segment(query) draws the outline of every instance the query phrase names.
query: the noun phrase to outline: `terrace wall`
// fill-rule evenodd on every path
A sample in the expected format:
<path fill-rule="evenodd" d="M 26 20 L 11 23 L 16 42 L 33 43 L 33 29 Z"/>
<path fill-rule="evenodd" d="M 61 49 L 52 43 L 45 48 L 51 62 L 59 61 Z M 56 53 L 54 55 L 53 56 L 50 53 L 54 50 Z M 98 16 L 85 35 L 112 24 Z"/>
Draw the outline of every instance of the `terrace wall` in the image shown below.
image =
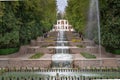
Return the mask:
<path fill-rule="evenodd" d="M 53 61 L 49 60 L 26 60 L 12 59 L 14 60 L 10 59 L 12 60 L 0 60 L 0 67 L 11 67 L 9 68 L 14 67 L 34 67 L 47 68 L 51 67 L 51 62 Z"/>

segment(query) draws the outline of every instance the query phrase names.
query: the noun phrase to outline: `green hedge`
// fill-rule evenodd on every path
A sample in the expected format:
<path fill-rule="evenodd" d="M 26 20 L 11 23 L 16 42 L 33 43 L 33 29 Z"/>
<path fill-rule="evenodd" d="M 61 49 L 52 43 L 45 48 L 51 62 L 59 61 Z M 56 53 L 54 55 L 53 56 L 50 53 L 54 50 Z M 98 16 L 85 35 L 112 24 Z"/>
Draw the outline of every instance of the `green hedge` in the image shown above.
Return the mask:
<path fill-rule="evenodd" d="M 96 58 L 96 56 L 89 53 L 83 52 L 79 53 L 84 57 L 90 59 Z"/>
<path fill-rule="evenodd" d="M 106 48 L 106 51 L 111 53 L 120 55 L 120 49 L 116 49 Z"/>
<path fill-rule="evenodd" d="M 118 54 L 120 55 L 120 49 L 116 49 L 118 50 L 114 50 L 113 53 Z"/>
<path fill-rule="evenodd" d="M 14 53 L 18 51 L 20 49 L 18 48 L 8 48 L 4 49 L 0 49 L 0 55 L 6 55 Z"/>

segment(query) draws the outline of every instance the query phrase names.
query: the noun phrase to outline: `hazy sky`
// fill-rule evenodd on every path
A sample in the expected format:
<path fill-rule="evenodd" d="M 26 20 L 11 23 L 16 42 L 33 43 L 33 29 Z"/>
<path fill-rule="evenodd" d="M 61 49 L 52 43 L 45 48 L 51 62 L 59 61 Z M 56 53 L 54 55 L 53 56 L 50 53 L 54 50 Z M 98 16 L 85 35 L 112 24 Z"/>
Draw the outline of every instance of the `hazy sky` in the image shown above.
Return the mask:
<path fill-rule="evenodd" d="M 62 11 L 62 13 L 65 9 L 65 6 L 67 6 L 67 0 L 57 0 L 58 11 Z"/>

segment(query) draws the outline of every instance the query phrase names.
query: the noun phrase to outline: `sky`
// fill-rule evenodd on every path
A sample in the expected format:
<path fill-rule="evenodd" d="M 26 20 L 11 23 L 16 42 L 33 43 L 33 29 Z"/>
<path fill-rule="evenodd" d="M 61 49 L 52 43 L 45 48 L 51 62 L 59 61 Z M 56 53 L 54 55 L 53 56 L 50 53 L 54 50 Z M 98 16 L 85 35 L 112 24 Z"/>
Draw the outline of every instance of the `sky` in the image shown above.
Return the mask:
<path fill-rule="evenodd" d="M 67 7 L 67 0 L 55 0 L 57 1 L 58 11 L 58 12 L 62 11 L 60 12 L 64 12 L 65 8 L 66 5 Z"/>

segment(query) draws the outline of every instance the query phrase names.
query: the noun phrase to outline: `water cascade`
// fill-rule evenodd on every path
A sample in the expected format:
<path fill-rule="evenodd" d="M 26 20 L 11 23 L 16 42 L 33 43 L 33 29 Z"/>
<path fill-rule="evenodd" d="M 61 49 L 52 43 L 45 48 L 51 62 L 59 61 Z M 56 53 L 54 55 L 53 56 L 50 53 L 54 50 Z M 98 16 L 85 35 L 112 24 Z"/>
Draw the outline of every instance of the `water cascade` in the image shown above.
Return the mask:
<path fill-rule="evenodd" d="M 68 43 L 66 40 L 65 33 L 64 31 L 59 31 L 58 34 L 56 45 L 57 45 L 55 51 L 55 55 L 52 56 L 52 62 L 53 60 L 52 67 L 55 68 L 68 68 L 72 67 L 72 55 L 69 54 L 69 50 Z"/>
<path fill-rule="evenodd" d="M 11 70 L 0 68 L 0 80 L 83 80 L 100 79 L 110 79 L 108 78 L 116 79 L 120 79 L 120 71 L 119 67 L 117 68 L 111 68 L 101 67 L 97 68 L 91 67 L 90 69 L 84 68 L 86 69 L 82 69 L 72 68 L 73 57 L 69 53 L 69 51 L 68 42 L 66 38 L 65 33 L 64 31 L 59 31 L 58 34 L 56 44 L 55 50 L 55 54 L 52 57 L 52 68 L 48 69 L 41 68 L 35 69 L 37 68 L 26 68 L 22 67 L 17 70 L 17 67 L 15 70 Z M 86 31 L 86 35 L 88 39 L 95 40 L 93 39 L 97 38 L 99 45 L 99 52 L 101 57 L 100 34 L 100 26 L 99 13 L 99 9 L 98 0 L 90 0 L 90 6 L 88 19 L 88 23 Z"/>

